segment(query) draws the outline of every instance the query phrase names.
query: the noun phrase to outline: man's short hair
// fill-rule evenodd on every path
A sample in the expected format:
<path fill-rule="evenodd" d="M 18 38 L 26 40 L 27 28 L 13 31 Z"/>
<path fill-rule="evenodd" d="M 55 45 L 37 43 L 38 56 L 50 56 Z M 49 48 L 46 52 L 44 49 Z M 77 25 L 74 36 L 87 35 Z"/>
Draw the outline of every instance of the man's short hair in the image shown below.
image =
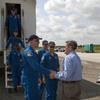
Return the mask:
<path fill-rule="evenodd" d="M 44 44 L 49 42 L 47 40 L 43 40 L 42 43 L 42 45 L 46 45 Z"/>
<path fill-rule="evenodd" d="M 73 50 L 77 49 L 77 45 L 78 46 L 76 41 L 72 40 L 68 41 L 66 41 L 67 45 L 72 47 Z"/>
<path fill-rule="evenodd" d="M 51 41 L 49 43 L 49 47 L 51 45 L 55 45 L 55 42 Z"/>

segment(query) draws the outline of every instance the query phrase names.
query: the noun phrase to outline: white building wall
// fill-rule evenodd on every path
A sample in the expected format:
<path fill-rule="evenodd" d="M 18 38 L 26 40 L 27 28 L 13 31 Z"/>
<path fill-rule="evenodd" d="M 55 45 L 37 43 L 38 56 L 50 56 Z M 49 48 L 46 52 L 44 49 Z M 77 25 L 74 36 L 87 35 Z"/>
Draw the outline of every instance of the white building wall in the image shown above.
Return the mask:
<path fill-rule="evenodd" d="M 2 8 L 2 1 L 4 0 L 0 0 L 0 52 L 3 48 L 3 35 L 2 37 L 3 29 L 3 8 L 2 10 L 3 6 Z"/>
<path fill-rule="evenodd" d="M 36 16 L 35 12 L 36 14 L 35 5 L 35 0 L 34 1 L 33 3 L 33 0 L 27 0 L 24 4 L 24 8 L 23 6 L 24 10 L 24 28 L 25 32 L 23 33 L 25 33 L 25 37 L 27 37 L 31 34 L 36 33 Z M 33 11 L 33 9 L 34 9 L 34 10 Z"/>

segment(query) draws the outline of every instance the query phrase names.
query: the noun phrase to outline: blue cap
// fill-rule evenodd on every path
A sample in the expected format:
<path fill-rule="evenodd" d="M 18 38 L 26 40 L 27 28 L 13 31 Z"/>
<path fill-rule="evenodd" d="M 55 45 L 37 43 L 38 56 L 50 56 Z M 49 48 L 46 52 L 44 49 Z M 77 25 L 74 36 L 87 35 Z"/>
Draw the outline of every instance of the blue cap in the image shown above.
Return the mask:
<path fill-rule="evenodd" d="M 29 36 L 28 41 L 28 42 L 33 40 L 34 39 L 39 39 L 39 40 L 43 39 L 34 34 L 33 34 Z"/>

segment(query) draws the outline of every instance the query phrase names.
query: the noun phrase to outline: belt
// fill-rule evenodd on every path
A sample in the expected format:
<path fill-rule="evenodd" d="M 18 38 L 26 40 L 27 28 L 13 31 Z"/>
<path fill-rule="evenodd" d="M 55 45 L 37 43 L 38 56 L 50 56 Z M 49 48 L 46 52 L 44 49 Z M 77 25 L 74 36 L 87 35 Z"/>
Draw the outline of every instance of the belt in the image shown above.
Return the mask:
<path fill-rule="evenodd" d="M 61 81 L 64 83 L 76 83 L 81 81 Z"/>

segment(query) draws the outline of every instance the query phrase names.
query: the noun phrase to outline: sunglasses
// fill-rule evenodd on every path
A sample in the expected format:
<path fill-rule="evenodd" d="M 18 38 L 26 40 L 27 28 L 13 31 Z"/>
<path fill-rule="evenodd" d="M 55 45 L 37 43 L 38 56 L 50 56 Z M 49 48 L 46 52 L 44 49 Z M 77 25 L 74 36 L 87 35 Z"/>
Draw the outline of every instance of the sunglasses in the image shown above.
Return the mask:
<path fill-rule="evenodd" d="M 55 48 L 55 46 L 50 46 L 50 48 Z"/>
<path fill-rule="evenodd" d="M 43 45 L 47 45 L 49 44 L 45 44 Z"/>

